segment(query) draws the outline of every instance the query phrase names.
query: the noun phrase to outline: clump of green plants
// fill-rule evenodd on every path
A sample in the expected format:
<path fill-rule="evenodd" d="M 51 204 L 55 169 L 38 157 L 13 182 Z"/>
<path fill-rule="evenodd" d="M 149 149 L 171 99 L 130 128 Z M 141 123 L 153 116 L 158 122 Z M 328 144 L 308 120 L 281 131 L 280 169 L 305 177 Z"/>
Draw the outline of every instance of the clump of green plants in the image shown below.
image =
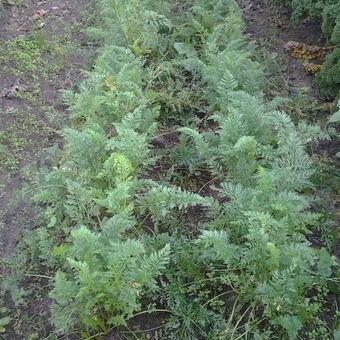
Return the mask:
<path fill-rule="evenodd" d="M 77 92 L 64 92 L 73 124 L 63 131 L 65 143 L 61 156 L 54 168 L 41 175 L 35 199 L 44 209 L 47 223 L 39 228 L 36 255 L 29 257 L 30 268 L 48 268 L 54 273 L 50 289 L 52 325 L 61 336 L 78 331 L 85 338 L 134 329 L 144 333 L 135 316 L 148 315 L 159 337 L 166 339 L 239 339 L 247 336 L 260 339 L 310 337 L 316 339 L 330 334 L 321 318 L 337 262 L 324 248 L 313 248 L 307 239 L 311 226 L 319 225 L 322 215 L 312 211 L 314 165 L 306 150 L 312 143 L 328 137 L 318 126 L 294 123 L 287 114 L 278 110 L 276 101 L 266 102 L 262 92 L 265 74 L 253 57 L 249 46 L 242 33 L 244 26 L 238 6 L 234 0 L 195 0 L 169 5 L 167 1 L 104 0 L 97 2 L 103 23 L 87 32 L 101 44 L 93 70 Z M 167 133 L 160 132 L 160 122 L 173 125 L 174 144 L 166 144 Z M 189 179 L 196 178 L 198 190 L 192 191 Z M 181 185 L 170 179 L 177 172 Z M 159 313 L 161 325 L 150 316 Z M 165 89 L 177 89 L 166 97 Z M 191 98 L 190 89 L 198 92 Z"/>
<path fill-rule="evenodd" d="M 0 334 L 6 332 L 6 327 L 11 323 L 12 319 L 9 315 L 9 310 L 5 307 L 4 306 L 2 301 L 1 300 L 0 307 Z"/>
<path fill-rule="evenodd" d="M 0 53 L 0 62 L 2 65 L 1 73 L 5 72 L 16 78 L 15 91 L 15 96 L 33 101 L 40 95 L 40 86 L 39 81 L 40 77 L 44 76 L 44 68 L 47 64 L 43 57 L 44 54 L 45 44 L 44 40 L 37 36 L 27 37 L 23 37 L 19 36 L 10 40 L 1 42 L 2 46 Z"/>
<path fill-rule="evenodd" d="M 44 42 L 37 37 L 17 37 L 13 39 L 3 43 L 4 47 L 1 51 L 0 60 L 5 66 L 5 70 L 11 70 L 17 76 L 21 76 L 26 75 L 29 71 L 31 75 L 37 72 L 38 68 L 42 67 L 43 62 L 42 57 L 43 46 Z"/>
<path fill-rule="evenodd" d="M 31 146 L 38 142 L 38 141 L 43 134 L 43 136 L 51 134 L 51 129 L 33 115 L 32 112 L 14 109 L 5 113 L 9 117 L 8 122 L 0 129 L 0 158 L 1 162 L 0 169 L 4 171 L 17 169 L 19 164 L 24 160 L 25 154 L 28 146 Z M 33 134 L 36 141 L 32 138 Z"/>
<path fill-rule="evenodd" d="M 329 37 L 331 37 L 334 29 L 338 22 L 339 17 L 340 13 L 340 7 L 338 1 L 334 0 L 311 1 L 307 0 L 301 1 L 296 0 L 292 0 L 291 5 L 293 9 L 292 17 L 295 23 L 297 23 L 306 15 L 322 19 L 322 29 L 325 34 Z"/>
<path fill-rule="evenodd" d="M 6 332 L 7 325 L 8 327 L 12 321 L 11 312 L 5 305 L 4 300 L 4 295 L 5 291 L 4 291 L 1 286 L 0 291 L 0 337 L 2 337 L 2 334 Z M 0 263 L 2 268 L 4 264 L 4 262 L 3 258 L 0 258 Z M 1 273 L 0 278 L 3 279 L 3 275 Z M 2 226 L 0 223 L 0 227 L 2 228 Z"/>
<path fill-rule="evenodd" d="M 11 312 L 6 306 L 5 308 L 4 299 L 4 292 L 2 289 L 0 292 L 0 338 L 2 334 L 6 332 L 7 325 L 8 327 L 12 321 Z"/>
<path fill-rule="evenodd" d="M 320 92 L 324 97 L 333 99 L 338 97 L 340 92 L 340 79 L 339 75 L 340 71 L 340 48 L 337 48 L 336 50 L 327 56 L 325 62 L 321 71 L 317 74 L 316 78 L 316 82 L 320 90 Z"/>
<path fill-rule="evenodd" d="M 141 307 L 140 299 L 149 291 L 155 293 L 157 289 L 156 278 L 163 272 L 168 261 L 170 248 L 167 246 L 159 251 L 148 255 L 145 254 L 146 250 L 141 242 L 137 240 L 119 240 L 119 236 L 114 240 L 109 238 L 104 234 L 96 234 L 84 227 L 71 232 L 72 246 L 67 251 L 67 261 L 74 274 L 70 276 L 60 270 L 55 276 L 55 286 L 50 295 L 55 301 L 52 307 L 52 314 L 57 331 L 68 331 L 72 325 L 80 323 L 91 330 L 108 332 L 112 326 L 126 325 L 126 320 L 132 317 Z M 77 306 L 77 311 L 73 310 Z"/>
<path fill-rule="evenodd" d="M 15 79 L 15 84 L 10 84 L 10 88 L 4 90 L 1 94 L 11 98 L 15 97 L 24 99 L 37 104 L 37 100 L 41 100 L 41 80 L 55 77 L 59 70 L 63 68 L 68 51 L 66 49 L 70 49 L 70 43 L 67 39 L 66 35 L 63 37 L 65 41 L 53 41 L 53 37 L 49 37 L 43 32 L 38 32 L 28 36 L 20 36 L 7 40 L 0 41 L 1 45 L 0 56 L 1 72 L 3 75 L 7 74 Z M 75 48 L 74 44 L 72 47 Z"/>

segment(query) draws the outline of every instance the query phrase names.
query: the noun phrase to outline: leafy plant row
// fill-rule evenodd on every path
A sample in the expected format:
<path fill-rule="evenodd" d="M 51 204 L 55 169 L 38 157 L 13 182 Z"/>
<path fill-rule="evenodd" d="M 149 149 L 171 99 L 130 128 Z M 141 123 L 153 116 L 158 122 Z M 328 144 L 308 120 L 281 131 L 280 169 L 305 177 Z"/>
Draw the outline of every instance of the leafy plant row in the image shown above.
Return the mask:
<path fill-rule="evenodd" d="M 325 304 L 335 261 L 324 249 L 313 249 L 306 238 L 309 226 L 319 223 L 320 214 L 311 211 L 313 187 L 310 178 L 314 171 L 312 162 L 305 150 L 307 145 L 327 136 L 317 127 L 302 123 L 296 126 L 285 113 L 277 110 L 280 100 L 266 101 L 262 94 L 263 73 L 260 65 L 252 60 L 251 47 L 243 37 L 243 24 L 238 6 L 234 0 L 197 0 L 176 2 L 145 0 L 102 0 L 97 2 L 101 24 L 88 30 L 90 37 L 101 44 L 94 68 L 78 92 L 65 94 L 74 126 L 64 130 L 65 144 L 59 164 L 42 178 L 42 189 L 35 198 L 45 206 L 49 224 L 30 233 L 19 250 L 31 247 L 31 256 L 21 260 L 31 269 L 48 268 L 56 272 L 50 293 L 52 322 L 59 334 L 70 334 L 80 325 L 83 338 L 129 327 L 141 327 L 138 317 L 145 314 L 161 339 L 239 339 L 249 337 L 259 339 L 296 338 L 299 334 L 317 339 L 332 332 L 319 316 L 327 308 Z M 159 123 L 171 124 L 173 130 L 164 132 Z M 176 141 L 169 146 L 165 141 L 168 135 Z"/>

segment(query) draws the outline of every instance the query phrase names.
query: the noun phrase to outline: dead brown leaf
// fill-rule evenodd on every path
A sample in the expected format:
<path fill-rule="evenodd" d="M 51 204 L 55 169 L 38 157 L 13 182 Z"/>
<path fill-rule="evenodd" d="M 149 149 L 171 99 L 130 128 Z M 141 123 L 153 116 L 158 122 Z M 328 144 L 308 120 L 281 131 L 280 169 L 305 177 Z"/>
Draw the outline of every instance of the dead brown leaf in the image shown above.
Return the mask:
<path fill-rule="evenodd" d="M 293 57 L 307 61 L 318 59 L 324 59 L 324 58 L 326 54 L 334 49 L 334 47 L 322 47 L 307 45 L 307 44 L 294 41 L 288 41 L 285 46 L 284 46 L 286 50 L 290 52 Z"/>
<path fill-rule="evenodd" d="M 38 10 L 33 16 L 33 20 L 37 20 L 41 18 L 46 16 L 48 12 L 42 9 Z"/>
<path fill-rule="evenodd" d="M 303 63 L 304 69 L 308 72 L 312 74 L 314 74 L 320 71 L 321 71 L 322 67 L 322 65 L 321 64 L 317 64 L 306 61 L 306 62 Z"/>
<path fill-rule="evenodd" d="M 323 107 L 324 111 L 331 112 L 333 111 L 334 107 L 334 103 L 332 102 L 327 102 L 323 104 Z"/>

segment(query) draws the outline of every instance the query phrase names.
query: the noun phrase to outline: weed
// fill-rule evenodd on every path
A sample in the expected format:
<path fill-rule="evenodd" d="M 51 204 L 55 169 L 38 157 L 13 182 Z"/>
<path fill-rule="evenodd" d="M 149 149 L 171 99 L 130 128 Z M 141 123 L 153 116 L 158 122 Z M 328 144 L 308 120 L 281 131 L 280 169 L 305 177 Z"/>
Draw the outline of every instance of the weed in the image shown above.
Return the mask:
<path fill-rule="evenodd" d="M 0 334 L 6 332 L 6 327 L 11 323 L 12 319 L 9 315 L 9 311 L 5 306 L 4 308 L 3 303 L 1 300 L 0 307 Z"/>
<path fill-rule="evenodd" d="M 36 141 L 31 139 L 33 134 L 38 138 L 42 135 L 53 133 L 46 125 L 36 118 L 37 117 L 29 112 L 23 112 L 19 110 L 14 110 L 7 112 L 8 118 L 7 122 L 0 134 L 1 158 L 1 170 L 6 170 L 16 169 L 21 161 L 24 160 L 25 150 Z"/>

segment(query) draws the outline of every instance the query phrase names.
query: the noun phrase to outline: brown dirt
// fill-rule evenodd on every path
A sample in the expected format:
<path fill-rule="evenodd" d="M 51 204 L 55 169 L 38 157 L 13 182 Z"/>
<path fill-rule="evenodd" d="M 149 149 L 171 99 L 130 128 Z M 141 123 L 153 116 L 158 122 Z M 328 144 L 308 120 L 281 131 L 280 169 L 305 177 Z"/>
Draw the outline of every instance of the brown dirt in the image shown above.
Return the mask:
<path fill-rule="evenodd" d="M 21 170 L 28 166 L 33 167 L 39 163 L 44 163 L 43 152 L 45 148 L 53 145 L 58 141 L 57 126 L 52 122 L 48 113 L 52 111 L 52 116 L 59 116 L 60 121 L 65 118 L 65 111 L 62 102 L 60 90 L 70 88 L 79 80 L 81 71 L 86 64 L 87 47 L 80 44 L 77 50 L 66 52 L 64 66 L 51 76 L 48 74 L 43 76 L 38 75 L 40 95 L 33 101 L 13 96 L 0 96 L 0 131 L 6 131 L 6 126 L 14 128 L 18 123 L 18 118 L 12 114 L 17 111 L 26 113 L 38 126 L 30 131 L 25 131 L 25 136 L 27 140 L 16 160 L 18 165 L 10 169 L 0 165 L 0 215 L 2 227 L 1 238 L 3 246 L 1 255 L 5 257 L 12 253 L 21 230 L 25 228 L 32 228 L 37 224 L 38 220 L 29 196 L 21 197 L 20 192 L 23 186 L 24 176 Z M 47 42 L 60 40 L 60 44 L 70 28 L 71 35 L 68 39 L 77 43 L 83 41 L 83 36 L 79 31 L 82 20 L 81 13 L 91 5 L 92 0 L 84 0 L 32 1 L 27 0 L 21 6 L 4 5 L 4 10 L 0 19 L 0 49 L 8 42 L 18 37 L 30 37 L 37 34 L 42 35 Z M 29 74 L 25 75 L 20 81 L 15 73 L 4 71 L 0 67 L 0 94 L 4 94 L 18 81 L 22 87 L 30 88 Z M 48 64 L 52 61 L 51 53 L 47 52 L 43 56 L 43 60 Z M 41 17 L 37 18 L 37 13 L 43 13 Z M 17 138 L 20 138 L 20 131 L 18 131 Z"/>
<path fill-rule="evenodd" d="M 82 71 L 88 68 L 92 49 L 87 46 L 81 29 L 86 27 L 84 12 L 89 11 L 93 3 L 93 0 L 60 0 L 50 1 L 24 0 L 21 6 L 4 5 L 2 13 L 0 11 L 0 239 L 1 243 L 0 264 L 0 280 L 6 277 L 7 271 L 2 261 L 12 255 L 22 231 L 37 227 L 42 222 L 38 207 L 32 201 L 32 194 L 29 183 L 42 165 L 47 167 L 50 163 L 47 148 L 56 147 L 61 143 L 59 131 L 63 124 L 67 124 L 67 112 L 62 100 L 61 89 L 73 89 L 82 78 Z M 27 70 L 24 74 L 17 75 L 15 61 L 2 61 L 1 54 L 6 56 L 6 44 L 19 38 L 28 39 L 35 37 L 42 37 L 45 46 L 52 47 L 42 51 L 42 64 L 32 71 Z M 27 339 L 31 333 L 30 317 L 41 317 L 44 323 L 48 321 L 49 298 L 39 299 L 35 298 L 20 310 L 12 313 L 13 321 L 4 335 L 4 339 Z M 20 88 L 27 89 L 28 98 L 20 96 L 14 91 L 8 96 L 8 92 L 18 84 Z M 49 67 L 60 61 L 54 51 L 63 51 L 61 66 L 51 71 Z M 6 146 L 9 155 L 4 158 L 1 150 L 2 144 Z M 29 97 L 34 84 L 38 89 L 38 95 Z M 14 159 L 14 164 L 8 166 L 6 158 Z M 6 136 L 5 140 L 1 139 L 2 134 Z M 2 296 L 1 290 L 0 305 Z"/>
<path fill-rule="evenodd" d="M 29 183 L 41 167 L 50 165 L 48 148 L 55 147 L 62 143 L 59 131 L 67 122 L 67 112 L 63 103 L 60 90 L 74 88 L 82 77 L 82 70 L 87 69 L 91 50 L 84 42 L 84 37 L 80 30 L 87 25 L 82 14 L 90 10 L 93 0 L 52 0 L 44 1 L 24 0 L 22 5 L 18 6 L 5 5 L 0 16 L 0 235 L 1 244 L 0 265 L 4 264 L 3 260 L 12 254 L 22 231 L 37 227 L 41 222 L 41 215 L 32 201 L 32 191 Z M 6 44 L 20 38 L 29 41 L 33 37 L 40 37 L 44 44 L 42 48 L 40 64 L 32 71 L 28 70 L 18 75 L 15 61 L 1 59 L 6 53 Z M 26 339 L 32 331 L 29 318 L 41 318 L 46 323 L 48 319 L 49 299 L 35 299 L 16 312 L 4 338 L 9 339 Z M 4 144 L 7 148 L 8 158 L 14 160 L 15 164 L 10 166 L 2 159 L 1 148 Z M 28 96 L 23 98 L 14 90 L 16 86 L 27 90 Z M 6 277 L 7 269 L 3 266 L 0 270 L 0 277 Z M 49 67 L 61 61 L 60 67 L 51 71 Z M 30 96 L 33 86 L 38 89 L 38 95 Z M 63 51 L 60 59 L 54 51 Z M 50 329 L 47 325 L 38 330 Z M 4 133 L 7 139 L 1 138 Z M 35 61 L 30 59 L 28 63 Z"/>
<path fill-rule="evenodd" d="M 324 46 L 326 42 L 320 28 L 320 22 L 310 21 L 306 20 L 294 27 L 290 19 L 291 15 L 289 8 L 270 6 L 266 0 L 236 0 L 243 11 L 243 16 L 247 26 L 246 32 L 249 34 L 250 38 L 256 41 L 258 45 L 263 46 L 268 50 L 276 54 L 283 65 L 284 71 L 282 75 L 285 83 L 285 87 L 282 91 L 281 95 L 295 96 L 303 88 L 310 88 L 309 94 L 317 98 L 318 92 L 314 84 L 314 77 L 305 70 L 302 61 L 291 56 L 285 49 L 285 45 L 290 41 L 294 41 L 308 44 L 314 46 Z"/>

